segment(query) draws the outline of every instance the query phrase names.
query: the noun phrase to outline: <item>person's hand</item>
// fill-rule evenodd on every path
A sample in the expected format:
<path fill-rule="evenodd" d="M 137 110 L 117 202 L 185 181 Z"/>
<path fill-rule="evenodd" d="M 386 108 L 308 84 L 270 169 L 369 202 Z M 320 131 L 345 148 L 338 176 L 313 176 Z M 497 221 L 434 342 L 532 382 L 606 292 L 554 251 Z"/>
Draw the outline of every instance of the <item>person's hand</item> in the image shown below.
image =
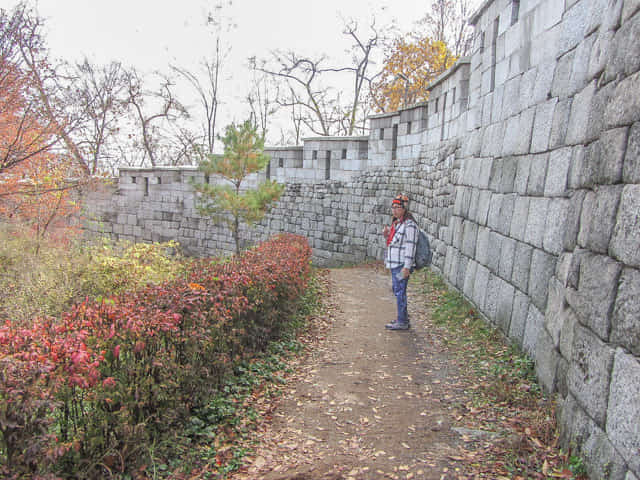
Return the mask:
<path fill-rule="evenodd" d="M 389 226 L 385 226 L 383 229 L 383 235 L 386 237 L 388 237 L 390 231 L 390 227 Z"/>
<path fill-rule="evenodd" d="M 410 274 L 410 269 L 406 268 L 403 268 L 401 272 L 403 277 L 404 278 L 408 278 Z"/>

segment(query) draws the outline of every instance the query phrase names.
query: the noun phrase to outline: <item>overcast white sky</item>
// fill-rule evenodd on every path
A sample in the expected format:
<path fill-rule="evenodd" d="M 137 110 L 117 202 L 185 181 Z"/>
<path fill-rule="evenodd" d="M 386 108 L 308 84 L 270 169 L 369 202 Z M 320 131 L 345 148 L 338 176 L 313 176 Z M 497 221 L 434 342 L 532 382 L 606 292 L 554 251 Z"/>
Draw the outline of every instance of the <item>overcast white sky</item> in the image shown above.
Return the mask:
<path fill-rule="evenodd" d="M 213 52 L 213 37 L 211 27 L 206 27 L 206 18 L 217 0 L 36 0 L 37 10 L 46 20 L 47 40 L 53 55 L 68 60 L 79 60 L 85 55 L 98 64 L 116 60 L 148 72 L 154 70 L 167 71 L 170 63 L 192 70 L 196 70 L 199 60 Z M 227 44 L 231 46 L 222 86 L 222 97 L 226 103 L 221 108 L 218 126 L 222 126 L 233 120 L 245 120 L 248 111 L 242 104 L 248 88 L 247 58 L 254 55 L 260 58 L 267 57 L 270 50 L 287 49 L 310 55 L 325 53 L 332 58 L 340 58 L 349 44 L 342 32 L 343 22 L 340 18 L 355 18 L 364 29 L 374 14 L 379 25 L 396 21 L 400 30 L 406 32 L 412 29 L 415 22 L 424 16 L 431 0 L 234 0 L 223 11 L 237 26 L 228 33 Z M 16 0 L 0 0 L 0 6 L 10 8 L 16 4 Z"/>

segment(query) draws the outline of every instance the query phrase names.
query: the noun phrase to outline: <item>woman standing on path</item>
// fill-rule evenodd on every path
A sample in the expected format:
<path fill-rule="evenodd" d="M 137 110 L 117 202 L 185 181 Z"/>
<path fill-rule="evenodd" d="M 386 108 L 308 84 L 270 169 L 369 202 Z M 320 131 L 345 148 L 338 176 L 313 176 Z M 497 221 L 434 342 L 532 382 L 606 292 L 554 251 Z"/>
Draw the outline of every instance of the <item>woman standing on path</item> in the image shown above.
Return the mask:
<path fill-rule="evenodd" d="M 387 247 L 385 258 L 385 265 L 391 272 L 393 292 L 396 298 L 397 308 L 397 319 L 385 326 L 389 330 L 405 330 L 410 327 L 407 309 L 407 283 L 414 263 L 418 233 L 418 226 L 408 209 L 409 200 L 406 195 L 400 194 L 393 199 L 391 208 L 393 219 L 390 226 L 385 226 L 383 230 Z"/>

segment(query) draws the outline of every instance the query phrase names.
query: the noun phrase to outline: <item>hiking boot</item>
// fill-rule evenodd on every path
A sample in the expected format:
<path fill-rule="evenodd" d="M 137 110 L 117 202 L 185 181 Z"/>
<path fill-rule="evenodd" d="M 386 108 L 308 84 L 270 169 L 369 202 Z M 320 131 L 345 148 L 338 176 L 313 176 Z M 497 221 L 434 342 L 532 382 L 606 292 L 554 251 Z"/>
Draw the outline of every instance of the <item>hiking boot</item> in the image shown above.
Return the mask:
<path fill-rule="evenodd" d="M 407 330 L 411 327 L 409 323 L 404 323 L 394 322 L 385 325 L 385 328 L 389 330 Z"/>

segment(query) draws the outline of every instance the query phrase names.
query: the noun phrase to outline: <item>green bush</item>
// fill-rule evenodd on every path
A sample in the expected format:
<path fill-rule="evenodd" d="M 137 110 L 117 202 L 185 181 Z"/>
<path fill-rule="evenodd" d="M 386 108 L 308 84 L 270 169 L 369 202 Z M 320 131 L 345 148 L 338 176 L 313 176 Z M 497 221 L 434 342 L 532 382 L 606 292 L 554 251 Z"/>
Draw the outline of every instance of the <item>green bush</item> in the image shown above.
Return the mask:
<path fill-rule="evenodd" d="M 41 241 L 37 242 L 28 231 L 0 226 L 0 318 L 9 319 L 15 324 L 28 325 L 33 317 L 51 316 L 57 318 L 74 304 L 87 298 L 105 298 L 115 294 L 134 291 L 151 284 L 158 284 L 182 276 L 188 263 L 180 254 L 177 242 L 147 244 L 115 243 L 104 239 L 95 243 L 61 246 Z"/>

